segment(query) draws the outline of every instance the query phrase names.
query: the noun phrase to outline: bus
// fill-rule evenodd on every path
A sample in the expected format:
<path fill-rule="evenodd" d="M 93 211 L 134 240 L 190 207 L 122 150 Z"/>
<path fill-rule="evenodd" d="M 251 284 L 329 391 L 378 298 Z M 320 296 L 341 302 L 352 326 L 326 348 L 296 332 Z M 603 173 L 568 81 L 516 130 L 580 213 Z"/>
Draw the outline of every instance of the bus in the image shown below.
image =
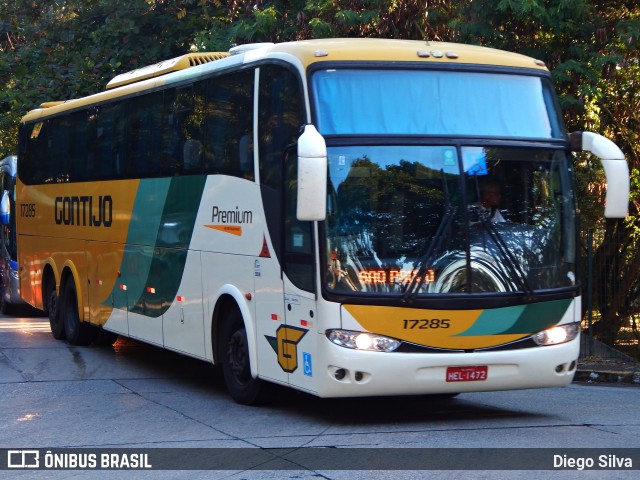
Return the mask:
<path fill-rule="evenodd" d="M 581 307 L 573 151 L 586 150 L 603 159 L 607 185 L 605 216 L 624 217 L 628 209 L 629 171 L 622 152 L 610 140 L 588 131 L 567 134 L 545 63 L 522 55 L 462 44 L 376 39 L 321 39 L 286 43 L 241 45 L 223 53 L 192 53 L 116 76 L 103 91 L 83 98 L 45 104 L 27 114 L 20 123 L 17 190 L 20 291 L 26 302 L 48 312 L 53 336 L 76 346 L 119 334 L 219 365 L 232 399 L 244 405 L 263 402 L 275 383 L 322 397 L 437 394 L 563 386 L 571 382 L 578 360 Z M 482 210 L 487 186 L 499 187 L 492 210 L 499 210 L 503 221 L 497 222 Z"/>
<path fill-rule="evenodd" d="M 1 246 L 0 271 L 0 312 L 4 314 L 13 314 L 20 308 L 26 306 L 20 295 L 18 276 L 17 254 L 16 249 L 17 243 L 15 223 L 15 204 L 14 200 L 16 177 L 16 166 L 17 158 L 14 154 L 0 160 L 0 242 Z"/>

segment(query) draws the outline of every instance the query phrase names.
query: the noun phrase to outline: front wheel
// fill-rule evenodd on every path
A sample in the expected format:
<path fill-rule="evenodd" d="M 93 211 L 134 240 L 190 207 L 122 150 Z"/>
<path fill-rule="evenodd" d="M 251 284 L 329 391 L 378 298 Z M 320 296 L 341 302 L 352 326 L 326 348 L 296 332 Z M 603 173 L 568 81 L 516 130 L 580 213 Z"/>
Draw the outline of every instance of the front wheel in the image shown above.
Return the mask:
<path fill-rule="evenodd" d="M 224 379 L 231 396 L 237 403 L 248 405 L 255 405 L 263 403 L 268 399 L 268 387 L 262 380 L 251 377 L 249 350 L 246 332 L 240 313 L 234 308 L 224 321 L 219 341 L 219 350 Z"/>

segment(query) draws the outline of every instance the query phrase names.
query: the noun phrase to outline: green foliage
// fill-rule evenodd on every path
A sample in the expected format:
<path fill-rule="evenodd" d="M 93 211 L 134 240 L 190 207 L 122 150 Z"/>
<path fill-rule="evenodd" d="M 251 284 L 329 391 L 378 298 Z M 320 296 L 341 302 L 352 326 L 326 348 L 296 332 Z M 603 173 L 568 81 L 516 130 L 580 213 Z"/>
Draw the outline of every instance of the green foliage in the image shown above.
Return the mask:
<path fill-rule="evenodd" d="M 27 111 L 47 101 L 75 98 L 96 92 L 117 74 L 182 54 L 190 50 L 196 32 L 206 30 L 216 16 L 224 16 L 226 12 L 217 1 L 196 0 L 177 2 L 158 0 L 61 0 L 44 4 L 30 0 L 16 0 L 12 2 L 1 2 L 3 17 L 0 34 L 7 40 L 0 43 L 0 155 L 14 153 L 16 149 L 17 123 Z"/>

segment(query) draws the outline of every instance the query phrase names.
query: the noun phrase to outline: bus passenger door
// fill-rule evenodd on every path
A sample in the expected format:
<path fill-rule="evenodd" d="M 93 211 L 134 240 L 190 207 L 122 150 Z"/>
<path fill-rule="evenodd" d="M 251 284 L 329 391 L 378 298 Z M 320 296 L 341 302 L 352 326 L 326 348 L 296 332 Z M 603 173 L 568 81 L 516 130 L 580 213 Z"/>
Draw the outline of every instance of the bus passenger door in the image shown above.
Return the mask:
<path fill-rule="evenodd" d="M 309 391 L 313 391 L 314 362 L 318 337 L 315 333 L 317 329 L 315 284 L 314 223 L 309 221 L 301 221 L 297 219 L 297 149 L 293 148 L 286 151 L 284 166 L 284 202 L 283 206 L 284 226 L 283 247 L 284 297 L 286 321 L 288 333 L 286 343 L 283 347 L 290 384 Z"/>
<path fill-rule="evenodd" d="M 256 313 L 258 320 L 258 368 L 260 375 L 305 388 L 311 380 L 314 339 L 309 326 L 313 321 L 309 314 L 315 304 L 313 277 L 311 222 L 298 222 L 295 217 L 295 198 L 297 171 L 297 149 L 295 145 L 300 134 L 300 127 L 307 123 L 302 79 L 295 69 L 275 64 L 264 64 L 259 67 L 258 114 L 256 118 L 256 141 L 261 192 L 266 222 L 266 228 L 263 252 L 256 260 Z M 302 366 L 305 358 L 307 362 L 306 377 Z"/>

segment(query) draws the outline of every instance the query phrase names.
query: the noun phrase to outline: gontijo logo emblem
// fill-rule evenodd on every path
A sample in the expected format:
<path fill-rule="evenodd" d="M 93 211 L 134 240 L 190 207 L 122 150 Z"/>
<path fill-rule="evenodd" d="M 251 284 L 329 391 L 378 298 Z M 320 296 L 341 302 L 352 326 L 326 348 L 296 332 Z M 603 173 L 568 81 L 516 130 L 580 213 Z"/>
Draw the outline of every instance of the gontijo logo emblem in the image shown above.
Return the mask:
<path fill-rule="evenodd" d="M 223 209 L 216 205 L 212 207 L 211 225 L 205 225 L 206 227 L 238 236 L 242 236 L 242 224 L 251 224 L 253 221 L 253 212 L 250 210 L 240 210 L 238 206 L 230 210 Z"/>
<path fill-rule="evenodd" d="M 281 325 L 276 332 L 276 337 L 264 336 L 269 342 L 271 346 L 277 354 L 278 359 L 278 363 L 285 372 L 292 373 L 298 368 L 298 351 L 297 346 L 308 330 L 296 327 Z"/>

